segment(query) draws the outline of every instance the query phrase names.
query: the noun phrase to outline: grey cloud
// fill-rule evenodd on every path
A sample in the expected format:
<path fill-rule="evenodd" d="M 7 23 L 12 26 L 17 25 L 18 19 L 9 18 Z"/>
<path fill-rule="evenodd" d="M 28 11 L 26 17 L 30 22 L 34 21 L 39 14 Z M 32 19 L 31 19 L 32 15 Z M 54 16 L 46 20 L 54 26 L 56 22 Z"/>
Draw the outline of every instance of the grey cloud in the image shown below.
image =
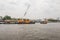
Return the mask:
<path fill-rule="evenodd" d="M 6 0 L 0 0 L 0 12 L 1 16 L 3 13 L 5 15 L 6 14 L 10 15 L 9 14 L 12 16 L 17 17 L 17 16 L 22 17 L 27 7 L 25 4 L 26 3 L 30 4 L 31 5 L 29 11 L 28 9 L 28 14 L 24 17 L 28 17 L 31 18 L 31 17 L 35 18 L 39 18 L 48 17 L 52 17 L 57 18 L 55 17 L 60 17 L 60 0 L 16 0 L 18 1 L 14 0 L 16 1 L 12 0 L 11 1 L 9 0 L 4 1 Z M 13 15 L 14 13 L 15 15 L 16 16 Z"/>

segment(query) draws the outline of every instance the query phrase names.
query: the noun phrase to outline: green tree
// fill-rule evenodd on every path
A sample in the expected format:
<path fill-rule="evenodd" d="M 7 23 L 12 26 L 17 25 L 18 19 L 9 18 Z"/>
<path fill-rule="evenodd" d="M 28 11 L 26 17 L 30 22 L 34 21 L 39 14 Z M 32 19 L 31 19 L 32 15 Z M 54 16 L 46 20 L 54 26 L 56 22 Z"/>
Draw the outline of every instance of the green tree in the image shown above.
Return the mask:
<path fill-rule="evenodd" d="M 55 22 L 59 21 L 58 20 L 54 19 L 48 19 L 48 21 Z"/>
<path fill-rule="evenodd" d="M 3 20 L 11 20 L 11 16 L 6 15 L 6 16 L 3 17 Z"/>

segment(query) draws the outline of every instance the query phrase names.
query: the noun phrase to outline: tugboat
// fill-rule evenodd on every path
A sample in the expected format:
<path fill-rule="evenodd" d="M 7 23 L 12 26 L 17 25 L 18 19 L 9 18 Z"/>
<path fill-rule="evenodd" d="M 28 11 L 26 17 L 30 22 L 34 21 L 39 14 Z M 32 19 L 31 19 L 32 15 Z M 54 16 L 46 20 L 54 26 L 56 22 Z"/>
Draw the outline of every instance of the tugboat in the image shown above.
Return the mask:
<path fill-rule="evenodd" d="M 39 22 L 42 24 L 47 24 L 48 22 L 47 18 L 46 20 L 45 18 L 44 21 Z"/>

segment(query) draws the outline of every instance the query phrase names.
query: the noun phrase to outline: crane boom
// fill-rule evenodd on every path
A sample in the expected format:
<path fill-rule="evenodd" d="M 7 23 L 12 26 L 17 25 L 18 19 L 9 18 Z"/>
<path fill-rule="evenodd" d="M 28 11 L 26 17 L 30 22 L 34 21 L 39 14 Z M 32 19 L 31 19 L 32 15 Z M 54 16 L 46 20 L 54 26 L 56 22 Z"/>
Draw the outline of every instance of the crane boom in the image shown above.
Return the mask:
<path fill-rule="evenodd" d="M 28 10 L 30 7 L 30 5 L 28 5 L 26 10 L 24 14 L 24 17 L 26 15 Z"/>

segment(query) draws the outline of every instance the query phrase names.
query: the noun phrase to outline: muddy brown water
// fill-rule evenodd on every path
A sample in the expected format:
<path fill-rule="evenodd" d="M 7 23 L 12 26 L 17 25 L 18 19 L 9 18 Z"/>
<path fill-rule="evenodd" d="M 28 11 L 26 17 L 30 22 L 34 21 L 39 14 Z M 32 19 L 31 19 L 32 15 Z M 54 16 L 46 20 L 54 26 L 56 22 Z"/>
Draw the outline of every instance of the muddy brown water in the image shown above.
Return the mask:
<path fill-rule="evenodd" d="M 47 24 L 0 24 L 0 40 L 60 40 L 60 23 L 49 23 Z"/>

